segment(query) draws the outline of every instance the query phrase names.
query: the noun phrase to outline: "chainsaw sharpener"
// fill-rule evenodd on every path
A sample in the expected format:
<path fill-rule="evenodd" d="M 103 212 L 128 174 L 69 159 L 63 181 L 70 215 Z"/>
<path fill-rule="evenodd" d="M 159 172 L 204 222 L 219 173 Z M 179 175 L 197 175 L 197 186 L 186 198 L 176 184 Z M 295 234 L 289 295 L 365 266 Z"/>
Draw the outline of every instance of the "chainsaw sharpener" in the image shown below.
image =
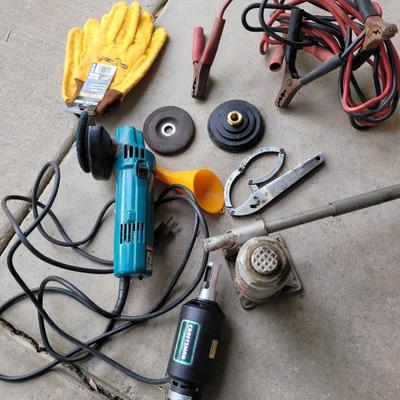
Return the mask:
<path fill-rule="evenodd" d="M 152 256 L 154 241 L 154 179 L 156 163 L 153 153 L 146 149 L 142 132 L 131 126 L 123 126 L 116 129 L 114 140 L 103 126 L 90 126 L 88 113 L 83 113 L 80 118 L 77 131 L 77 150 L 79 163 L 84 172 L 91 173 L 96 180 L 107 180 L 111 177 L 113 169 L 116 178 L 114 232 L 114 275 L 118 277 L 136 277 L 141 279 L 152 274 Z"/>

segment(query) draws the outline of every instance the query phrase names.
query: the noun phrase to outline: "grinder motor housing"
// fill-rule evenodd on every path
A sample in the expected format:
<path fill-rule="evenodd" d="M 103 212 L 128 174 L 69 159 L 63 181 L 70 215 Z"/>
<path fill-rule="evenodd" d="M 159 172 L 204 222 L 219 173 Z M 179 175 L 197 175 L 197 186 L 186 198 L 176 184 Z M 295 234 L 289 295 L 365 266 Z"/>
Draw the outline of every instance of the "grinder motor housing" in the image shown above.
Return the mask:
<path fill-rule="evenodd" d="M 90 125 L 88 113 L 82 113 L 80 119 L 77 130 L 77 152 L 79 164 L 84 172 L 89 173 L 97 180 L 107 180 L 111 177 L 113 170 L 116 178 L 114 230 L 114 274 L 118 277 L 138 277 L 139 279 L 152 274 L 152 256 L 154 241 L 154 180 L 156 165 L 155 157 L 152 152 L 146 149 L 142 132 L 128 125 L 117 128 L 114 140 L 103 126 Z"/>
<path fill-rule="evenodd" d="M 118 144 L 117 157 L 114 166 L 114 170 L 116 178 L 116 187 L 114 237 L 114 274 L 118 277 L 126 276 L 137 277 L 150 276 L 152 272 L 152 257 L 154 238 L 154 188 L 155 158 L 152 152 L 145 148 L 142 132 L 131 126 L 124 126 L 116 129 L 115 139 Z"/>

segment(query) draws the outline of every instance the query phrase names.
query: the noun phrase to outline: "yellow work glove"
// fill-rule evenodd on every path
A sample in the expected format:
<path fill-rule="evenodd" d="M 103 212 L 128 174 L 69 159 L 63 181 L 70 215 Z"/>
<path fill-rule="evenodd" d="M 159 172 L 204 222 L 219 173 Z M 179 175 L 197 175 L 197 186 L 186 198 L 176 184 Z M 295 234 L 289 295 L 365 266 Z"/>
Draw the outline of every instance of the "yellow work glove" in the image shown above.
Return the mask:
<path fill-rule="evenodd" d="M 101 22 L 95 19 L 89 19 L 85 24 L 83 30 L 79 28 L 73 28 L 69 31 L 66 52 L 62 92 L 62 96 L 65 102 L 70 106 L 79 93 L 87 76 L 92 63 L 98 63 L 118 66 L 115 75 L 104 97 L 98 105 L 96 111 L 100 113 L 104 112 L 108 105 L 117 100 L 123 100 L 124 96 L 140 81 L 149 69 L 163 46 L 167 38 L 166 30 L 162 28 L 154 29 L 152 15 L 146 12 L 142 13 L 140 6 L 137 2 L 133 2 L 130 7 L 124 2 L 119 2 L 113 6 L 110 12 L 102 17 Z"/>

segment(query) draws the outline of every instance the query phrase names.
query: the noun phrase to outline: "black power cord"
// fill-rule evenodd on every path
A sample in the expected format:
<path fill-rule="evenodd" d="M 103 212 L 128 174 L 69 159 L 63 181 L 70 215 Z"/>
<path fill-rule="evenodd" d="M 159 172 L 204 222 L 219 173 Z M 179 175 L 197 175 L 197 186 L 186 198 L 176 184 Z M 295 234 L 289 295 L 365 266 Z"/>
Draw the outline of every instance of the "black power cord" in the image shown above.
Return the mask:
<path fill-rule="evenodd" d="M 208 253 L 204 250 L 198 272 L 194 280 L 184 292 L 171 300 L 173 290 L 186 267 L 198 236 L 199 228 L 205 237 L 209 236 L 208 226 L 204 216 L 193 195 L 186 187 L 179 185 L 172 185 L 162 192 L 155 203 L 156 210 L 164 204 L 177 201 L 188 204 L 194 211 L 194 225 L 183 259 L 161 297 L 157 301 L 145 314 L 136 316 L 121 315 L 123 310 L 129 290 L 130 278 L 121 278 L 115 308 L 110 312 L 100 307 L 77 287 L 62 277 L 50 276 L 44 279 L 39 287 L 30 289 L 17 271 L 14 264 L 14 255 L 22 243 L 38 259 L 58 268 L 88 274 L 112 274 L 113 268 L 95 268 L 81 267 L 64 263 L 50 258 L 39 251 L 27 239 L 36 228 L 44 238 L 54 245 L 71 248 L 85 258 L 105 266 L 111 266 L 113 262 L 92 256 L 80 247 L 91 242 L 99 231 L 106 215 L 115 200 L 108 201 L 102 209 L 92 229 L 84 239 L 77 241 L 72 240 L 52 209 L 58 193 L 60 182 L 60 167 L 54 162 L 48 162 L 40 171 L 34 183 L 31 197 L 12 195 L 5 197 L 1 202 L 1 207 L 10 222 L 17 237 L 7 256 L 7 265 L 10 272 L 23 291 L 10 299 L 0 307 L 0 315 L 16 304 L 28 298 L 37 309 L 40 333 L 45 349 L 55 360 L 33 371 L 20 375 L 8 375 L 0 374 L 0 381 L 21 382 L 43 375 L 62 362 L 74 363 L 91 356 L 95 356 L 118 370 L 139 381 L 149 384 L 163 384 L 169 380 L 165 377 L 156 379 L 143 376 L 122 365 L 101 352 L 101 346 L 110 338 L 133 327 L 137 324 L 165 314 L 183 302 L 193 291 L 200 282 L 205 272 L 208 260 Z M 109 320 L 102 333 L 87 342 L 83 342 L 68 334 L 56 324 L 46 311 L 43 305 L 44 296 L 51 294 L 64 295 L 73 299 L 92 311 Z M 31 204 L 34 219 L 30 225 L 23 231 L 8 207 L 9 201 L 22 201 Z M 49 325 L 56 333 L 76 346 L 65 355 L 55 351 L 48 339 L 46 328 Z M 49 169 L 54 173 L 54 182 L 48 201 L 44 204 L 38 200 L 38 189 L 45 174 Z M 41 222 L 46 216 L 50 218 L 64 240 L 58 240 L 47 233 Z M 62 286 L 48 286 L 51 282 Z M 126 322 L 117 324 L 120 320 Z"/>

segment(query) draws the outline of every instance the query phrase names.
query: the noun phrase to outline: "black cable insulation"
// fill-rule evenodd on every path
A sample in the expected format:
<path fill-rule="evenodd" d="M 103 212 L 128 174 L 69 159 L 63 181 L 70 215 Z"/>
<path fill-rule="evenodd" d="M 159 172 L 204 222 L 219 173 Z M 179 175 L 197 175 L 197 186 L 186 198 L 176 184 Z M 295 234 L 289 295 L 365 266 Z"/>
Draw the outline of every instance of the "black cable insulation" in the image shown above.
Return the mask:
<path fill-rule="evenodd" d="M 333 51 L 323 34 L 335 42 L 337 48 L 331 56 L 338 55 L 343 60 L 343 64 L 335 67 L 339 69 L 339 79 L 338 90 L 340 102 L 344 110 L 348 115 L 353 126 L 358 129 L 364 130 L 383 122 L 390 118 L 396 111 L 399 99 L 399 57 L 390 40 L 383 41 L 381 45 L 374 49 L 365 50 L 361 44 L 365 39 L 365 9 L 359 5 L 369 3 L 373 10 L 372 2 L 346 1 L 347 6 L 338 1 L 328 0 L 324 2 L 311 0 L 307 1 L 297 2 L 283 0 L 272 2 L 268 0 L 263 0 L 257 3 L 252 3 L 244 9 L 241 19 L 245 29 L 251 32 L 260 32 L 264 34 L 261 44 L 262 54 L 266 54 L 269 46 L 281 43 L 299 50 L 312 46 L 326 50 Z M 375 98 L 372 102 L 361 88 L 367 86 L 359 84 L 354 72 L 364 65 L 369 66 L 371 71 L 371 85 L 375 90 Z M 291 19 L 300 8 L 303 14 L 299 40 L 289 40 L 288 33 Z M 312 71 L 307 75 L 320 78 L 332 70 L 324 68 L 326 63 L 322 63 L 315 71 L 320 69 L 322 73 L 317 74 Z M 325 11 L 327 15 L 314 14 L 303 9 L 303 5 L 311 5 Z M 248 21 L 250 13 L 257 13 L 258 25 L 251 25 Z M 296 69 L 293 62 L 290 70 L 292 77 L 296 79 Z M 352 61 L 352 69 L 350 76 L 346 70 Z M 352 91 L 357 95 L 359 102 L 352 99 Z M 303 86 L 309 83 L 305 77 Z M 273 14 L 268 15 L 267 10 L 271 10 Z M 321 32 L 320 37 L 314 32 Z M 353 40 L 352 35 L 358 36 Z"/>
<path fill-rule="evenodd" d="M 45 278 L 38 288 L 30 289 L 16 270 L 13 260 L 15 253 L 22 244 L 39 259 L 57 268 L 92 274 L 113 273 L 112 269 L 85 268 L 67 264 L 50 258 L 38 251 L 27 238 L 36 228 L 44 239 L 57 246 L 69 247 L 87 259 L 107 265 L 113 262 L 94 257 L 79 247 L 92 241 L 100 229 L 106 214 L 114 201 L 110 200 L 101 210 L 91 231 L 81 240 L 73 241 L 52 209 L 60 184 L 60 173 L 58 165 L 50 161 L 41 169 L 33 185 L 32 197 L 13 195 L 5 197 L 0 204 L 16 233 L 17 239 L 11 247 L 7 257 L 7 264 L 9 271 L 24 291 L 13 297 L 0 307 L 0 315 L 19 302 L 29 298 L 38 311 L 38 320 L 41 337 L 46 350 L 55 360 L 31 372 L 19 375 L 0 375 L 0 380 L 16 382 L 25 381 L 45 374 L 61 362 L 78 362 L 90 356 L 95 356 L 134 379 L 150 384 L 164 384 L 168 378 L 148 378 L 136 373 L 107 356 L 99 350 L 108 339 L 135 326 L 138 322 L 143 322 L 164 314 L 179 305 L 192 293 L 203 277 L 208 261 L 208 253 L 203 251 L 200 267 L 193 282 L 183 292 L 170 300 L 176 285 L 186 267 L 200 230 L 206 238 L 209 234 L 207 223 L 204 216 L 193 195 L 187 188 L 180 185 L 173 185 L 162 192 L 155 203 L 156 208 L 173 201 L 186 203 L 193 209 L 195 218 L 192 233 L 182 261 L 162 295 L 148 311 L 142 315 L 134 316 L 121 316 L 129 289 L 129 279 L 120 279 L 120 285 L 115 307 L 111 312 L 102 308 L 86 295 L 77 287 L 62 277 L 52 276 Z M 81 341 L 61 329 L 48 314 L 43 305 L 44 296 L 49 294 L 66 295 L 96 313 L 109 320 L 102 333 L 86 342 Z M 22 201 L 31 203 L 34 219 L 23 232 L 8 207 L 8 201 Z M 66 354 L 61 354 L 53 348 L 48 339 L 46 326 L 52 328 L 56 333 L 76 346 Z M 46 204 L 38 201 L 38 189 L 44 175 L 50 168 L 54 174 L 53 186 Z M 42 225 L 42 221 L 48 215 L 64 241 L 57 239 L 48 234 Z M 48 286 L 51 282 L 62 286 Z M 128 321 L 117 325 L 118 321 Z M 179 190 L 183 194 L 178 194 L 175 190 Z"/>

